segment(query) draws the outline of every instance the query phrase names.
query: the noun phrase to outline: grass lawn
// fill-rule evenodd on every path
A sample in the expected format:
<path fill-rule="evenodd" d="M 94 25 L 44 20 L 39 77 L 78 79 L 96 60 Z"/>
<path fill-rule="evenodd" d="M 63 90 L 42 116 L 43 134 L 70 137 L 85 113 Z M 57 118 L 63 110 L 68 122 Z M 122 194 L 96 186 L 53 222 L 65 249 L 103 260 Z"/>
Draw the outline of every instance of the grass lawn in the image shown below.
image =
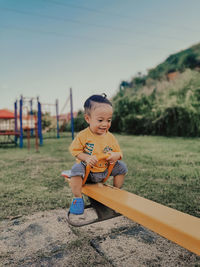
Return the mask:
<path fill-rule="evenodd" d="M 200 217 L 200 138 L 173 138 L 144 136 L 116 135 L 124 154 L 124 160 L 128 166 L 129 172 L 125 180 L 124 189 L 163 204 L 198 217 Z M 46 139 L 43 146 L 38 153 L 35 152 L 33 143 L 30 152 L 25 148 L 22 149 L 13 147 L 7 148 L 0 148 L 0 220 L 20 215 L 29 214 L 41 210 L 45 210 L 68 207 L 71 201 L 72 195 L 68 186 L 60 175 L 62 170 L 69 169 L 75 161 L 68 151 L 68 147 L 71 142 L 70 134 L 69 137 L 57 139 Z"/>

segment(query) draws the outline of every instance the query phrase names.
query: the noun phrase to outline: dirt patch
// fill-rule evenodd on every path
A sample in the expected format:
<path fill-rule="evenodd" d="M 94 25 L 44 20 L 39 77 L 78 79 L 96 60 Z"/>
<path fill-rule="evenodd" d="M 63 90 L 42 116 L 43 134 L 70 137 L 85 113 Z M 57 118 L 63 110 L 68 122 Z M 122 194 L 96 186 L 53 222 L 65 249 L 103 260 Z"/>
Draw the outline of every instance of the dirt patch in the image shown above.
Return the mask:
<path fill-rule="evenodd" d="M 37 213 L 32 216 L 29 216 L 11 221 L 5 221 L 1 223 L 1 231 L 0 246 L 2 258 L 8 259 L 9 264 L 18 262 L 24 259 L 29 258 L 34 255 L 44 253 L 49 251 L 53 249 L 54 250 L 57 245 L 62 244 L 68 244 L 75 240 L 76 240 L 76 236 L 68 226 L 67 228 L 64 216 L 64 212 L 60 211 L 55 211 L 53 212 L 43 212 Z"/>
<path fill-rule="evenodd" d="M 136 267 L 143 266 L 160 266 L 164 267 L 171 266 L 195 266 L 199 263 L 200 265 L 200 257 L 198 257 L 194 254 L 189 252 L 177 245 L 169 241 L 146 229 L 141 226 L 136 224 L 127 228 L 119 230 L 119 232 L 115 233 L 111 233 L 104 238 L 100 238 L 92 241 L 93 245 L 101 255 L 106 255 L 107 259 L 115 266 L 121 267 L 123 262 L 123 266 L 132 266 Z"/>
<path fill-rule="evenodd" d="M 5 220 L 0 223 L 0 265 L 3 266 L 98 266 L 186 266 L 200 266 L 200 257 L 197 256 L 159 236 L 122 216 L 99 223 L 78 228 L 69 226 L 66 221 L 66 211 L 61 209 L 44 212 L 40 212 L 33 215 L 19 218 L 12 220 Z"/>

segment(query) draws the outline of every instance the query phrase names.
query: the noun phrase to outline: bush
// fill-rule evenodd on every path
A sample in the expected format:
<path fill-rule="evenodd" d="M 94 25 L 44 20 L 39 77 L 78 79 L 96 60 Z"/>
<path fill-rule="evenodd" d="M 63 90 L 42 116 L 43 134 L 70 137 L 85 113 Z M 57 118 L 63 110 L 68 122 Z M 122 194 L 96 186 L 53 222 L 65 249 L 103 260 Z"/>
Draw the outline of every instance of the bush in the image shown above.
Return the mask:
<path fill-rule="evenodd" d="M 74 131 L 77 132 L 78 132 L 86 128 L 88 125 L 84 118 L 84 114 L 83 111 L 79 111 L 76 118 L 74 118 Z M 69 121 L 65 126 L 65 131 L 67 131 L 71 132 L 71 121 Z"/>
<path fill-rule="evenodd" d="M 146 117 L 140 116 L 136 116 L 132 114 L 131 114 L 127 116 L 123 119 L 123 131 L 129 134 L 151 134 L 152 128 L 151 130 L 152 126 L 151 119 Z"/>
<path fill-rule="evenodd" d="M 190 68 L 193 69 L 200 66 L 200 60 L 198 59 L 198 55 L 194 53 L 190 53 L 192 54 L 187 55 L 184 60 L 183 63 L 186 68 Z"/>
<path fill-rule="evenodd" d="M 86 122 L 84 117 L 84 113 L 83 111 L 79 111 L 76 118 L 74 118 L 74 129 L 77 133 L 78 132 L 84 129 L 88 126 L 87 122 Z"/>
<path fill-rule="evenodd" d="M 119 114 L 114 113 L 113 115 L 112 122 L 110 130 L 111 132 L 120 133 L 122 132 L 123 126 L 122 120 L 122 116 L 117 115 Z"/>
<path fill-rule="evenodd" d="M 117 99 L 114 104 L 114 111 L 112 123 L 111 131 L 118 132 L 136 133 L 141 134 L 148 132 L 149 132 L 149 127 L 150 123 L 149 122 L 150 120 L 145 118 L 152 116 L 150 115 L 152 114 L 152 110 L 155 100 L 155 93 L 155 89 L 152 94 L 149 96 L 143 94 L 139 96 L 128 97 L 128 96 L 121 97 Z M 144 129 L 146 124 L 148 120 L 148 129 Z M 131 127 L 134 125 L 137 125 L 136 128 Z M 142 129 L 144 130 L 140 132 L 139 133 L 139 129 Z M 140 126 L 143 124 L 144 126 Z M 143 117 L 143 119 L 140 118 Z"/>
<path fill-rule="evenodd" d="M 157 135 L 176 136 L 190 137 L 191 136 L 200 136 L 200 121 L 199 114 L 195 113 L 194 111 L 182 106 L 173 106 L 175 107 L 170 107 L 166 108 L 160 117 L 153 122 L 153 133 Z"/>

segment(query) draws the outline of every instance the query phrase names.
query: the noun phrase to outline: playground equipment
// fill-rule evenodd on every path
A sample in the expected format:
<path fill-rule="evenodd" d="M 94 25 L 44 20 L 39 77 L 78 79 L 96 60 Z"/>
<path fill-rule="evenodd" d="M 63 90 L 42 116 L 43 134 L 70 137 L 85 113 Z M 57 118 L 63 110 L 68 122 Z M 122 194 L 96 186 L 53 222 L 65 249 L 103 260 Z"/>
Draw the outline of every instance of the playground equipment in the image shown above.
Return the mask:
<path fill-rule="evenodd" d="M 43 129 L 41 129 L 43 136 L 43 138 L 49 138 L 51 137 L 56 138 L 54 137 L 60 138 L 59 127 L 59 112 L 58 99 L 56 99 L 55 103 L 41 103 L 41 112 L 42 116 L 41 121 L 42 122 L 41 127 Z"/>
<path fill-rule="evenodd" d="M 63 106 L 60 113 L 60 122 L 62 119 L 63 125 L 63 126 L 70 121 L 72 141 L 74 138 L 74 115 L 75 115 L 77 114 L 73 112 L 73 99 L 72 88 L 70 88 L 70 94 Z M 70 112 L 69 112 L 66 114 L 64 114 L 64 112 L 66 108 L 67 107 L 69 102 L 70 102 Z M 62 129 L 62 126 L 61 127 Z"/>
<path fill-rule="evenodd" d="M 19 136 L 19 132 L 17 130 L 17 115 L 10 111 L 9 110 L 3 109 L 4 110 L 0 110 L 0 136 L 1 136 L 0 140 L 0 144 L 17 144 L 17 137 Z"/>
<path fill-rule="evenodd" d="M 73 108 L 73 99 L 72 92 L 72 88 L 70 88 L 70 104 L 71 118 L 71 127 L 72 137 L 72 141 L 74 138 L 74 123 Z"/>
<path fill-rule="evenodd" d="M 40 98 L 32 98 L 24 97 L 21 95 L 19 102 L 19 112 L 18 109 L 18 102 L 16 99 L 15 106 L 15 111 L 16 123 L 15 127 L 17 130 L 17 132 L 19 128 L 19 144 L 20 148 L 23 148 L 24 143 L 24 139 L 26 136 L 27 140 L 27 146 L 29 150 L 30 148 L 30 138 L 34 136 L 35 138 L 35 147 L 37 152 L 38 150 L 38 137 L 41 146 L 43 143 L 43 138 L 41 128 L 41 120 L 42 116 L 41 111 L 41 105 L 39 99 Z M 19 121 L 18 118 L 18 111 L 19 113 Z"/>
<path fill-rule="evenodd" d="M 72 140 L 74 139 L 74 118 L 73 105 L 72 88 L 70 88 L 70 93 L 60 113 L 59 114 L 59 109 L 58 100 L 55 101 L 55 104 L 47 103 L 41 103 L 41 108 L 42 120 L 41 118 L 42 124 L 42 130 L 43 138 L 47 138 L 54 137 L 60 138 L 60 132 L 61 132 L 64 125 L 61 124 L 65 124 L 70 121 L 71 122 L 71 126 Z M 70 112 L 66 114 L 63 113 L 67 106 L 70 101 Z"/>
<path fill-rule="evenodd" d="M 116 188 L 109 185 L 104 185 L 105 179 L 103 183 L 93 184 L 84 184 L 91 168 L 87 166 L 87 168 L 82 189 L 82 193 L 95 201 L 95 209 L 99 210 L 97 204 L 103 205 L 114 211 L 114 214 L 119 213 L 136 222 L 146 227 L 162 236 L 195 253 L 200 256 L 200 219 L 198 218 L 184 213 L 157 203 L 121 189 Z M 102 217 L 96 220 L 86 222 L 86 223 L 72 223 L 73 226 L 81 226 L 99 221 L 103 219 L 107 219 L 107 213 L 104 218 Z M 69 181 L 68 171 L 66 171 L 61 174 Z M 100 207 L 100 215 L 102 216 L 102 210 Z M 67 222 L 71 223 L 70 218 Z"/>
<path fill-rule="evenodd" d="M 35 146 L 38 151 L 38 138 L 39 140 L 39 145 L 43 146 L 43 138 L 54 137 L 60 138 L 59 109 L 58 100 L 56 100 L 54 104 L 48 103 L 40 103 L 39 97 L 35 98 L 25 97 L 21 95 L 20 99 L 15 101 L 14 106 L 14 113 L 7 110 L 0 110 L 0 136 L 5 138 L 4 139 L 0 138 L 0 144 L 8 144 L 13 143 L 17 145 L 19 138 L 19 147 L 23 149 L 24 143 L 24 138 L 28 139 L 27 140 L 27 146 L 30 150 L 30 138 L 35 136 Z M 64 106 L 64 110 L 70 100 L 70 113 L 66 114 L 63 114 L 64 121 L 71 121 L 71 127 L 72 139 L 74 139 L 74 116 L 73 107 L 72 88 L 70 88 L 70 94 Z M 53 112 L 50 111 L 53 109 Z M 53 132 L 53 135 L 50 134 Z"/>
<path fill-rule="evenodd" d="M 39 129 L 37 126 L 37 114 L 39 118 L 39 114 L 33 113 L 33 98 L 24 98 L 22 95 L 19 101 L 19 109 L 18 107 L 18 103 L 17 99 L 14 105 L 14 113 L 10 112 L 7 110 L 2 110 L 0 117 L 0 136 L 4 135 L 6 137 L 7 135 L 7 142 L 4 140 L 1 144 L 15 143 L 17 146 L 18 137 L 19 139 L 19 145 L 22 149 L 23 145 L 23 139 L 26 135 L 27 139 L 27 146 L 30 150 L 30 137 L 33 136 L 34 129 L 36 134 L 35 135 L 37 139 L 38 134 L 37 130 Z M 36 150 L 38 150 L 38 144 L 37 146 L 38 141 L 36 139 Z M 39 105 L 41 103 L 38 103 L 38 107 Z M 11 138 L 11 137 L 11 136 L 15 138 Z"/>
<path fill-rule="evenodd" d="M 30 148 L 30 138 L 34 136 L 36 140 L 35 142 L 36 150 L 38 150 L 38 138 L 39 140 L 39 145 L 42 146 L 44 137 L 45 138 L 49 136 L 43 134 L 51 128 L 46 125 L 48 120 L 47 117 L 49 118 L 49 124 L 53 123 L 52 129 L 56 128 L 57 133 L 56 137 L 58 138 L 60 137 L 59 132 L 59 117 L 58 104 L 58 100 L 56 100 L 55 104 L 43 103 L 40 102 L 39 97 L 33 98 L 25 97 L 21 95 L 20 100 L 15 102 L 15 116 L 16 120 L 15 127 L 15 132 L 17 133 L 16 138 L 16 144 L 19 136 L 19 145 L 21 149 L 24 144 L 24 138 L 27 137 L 27 147 Z M 49 111 L 52 106 L 54 110 L 54 114 L 51 116 L 51 113 Z M 56 114 L 54 117 L 53 115 Z M 55 121 L 55 126 L 54 124 Z"/>
<path fill-rule="evenodd" d="M 92 208 L 96 212 L 97 218 L 80 222 L 80 221 L 73 220 L 74 218 L 72 214 L 72 218 L 71 220 L 70 211 L 68 211 L 67 216 L 67 220 L 72 226 L 76 226 L 77 227 L 86 225 L 101 221 L 121 215 L 116 213 L 111 209 L 94 200 L 93 198 L 89 198 L 90 202 L 90 204 L 85 207 L 85 210 Z M 84 186 L 86 182 L 91 169 L 90 165 L 87 165 L 86 168 L 85 177 L 84 177 L 82 185 Z M 108 172 L 106 177 L 104 178 L 103 183 L 105 183 L 108 179 L 111 173 L 114 166 L 114 164 L 109 164 L 108 167 Z M 68 179 L 70 171 L 63 171 L 62 174 L 66 179 L 69 183 L 70 180 Z M 99 161 L 109 156 L 110 155 L 108 155 L 103 154 L 98 157 L 98 161 Z"/>

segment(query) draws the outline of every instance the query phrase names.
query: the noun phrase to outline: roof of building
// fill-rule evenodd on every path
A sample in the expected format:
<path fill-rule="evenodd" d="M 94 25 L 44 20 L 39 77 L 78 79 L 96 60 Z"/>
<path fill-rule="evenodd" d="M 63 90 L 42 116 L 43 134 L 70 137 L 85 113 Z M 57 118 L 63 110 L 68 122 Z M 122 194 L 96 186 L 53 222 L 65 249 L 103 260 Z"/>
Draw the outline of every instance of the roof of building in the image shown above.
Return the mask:
<path fill-rule="evenodd" d="M 7 109 L 0 109 L 0 119 L 14 119 L 15 118 L 15 114 L 11 111 Z"/>

